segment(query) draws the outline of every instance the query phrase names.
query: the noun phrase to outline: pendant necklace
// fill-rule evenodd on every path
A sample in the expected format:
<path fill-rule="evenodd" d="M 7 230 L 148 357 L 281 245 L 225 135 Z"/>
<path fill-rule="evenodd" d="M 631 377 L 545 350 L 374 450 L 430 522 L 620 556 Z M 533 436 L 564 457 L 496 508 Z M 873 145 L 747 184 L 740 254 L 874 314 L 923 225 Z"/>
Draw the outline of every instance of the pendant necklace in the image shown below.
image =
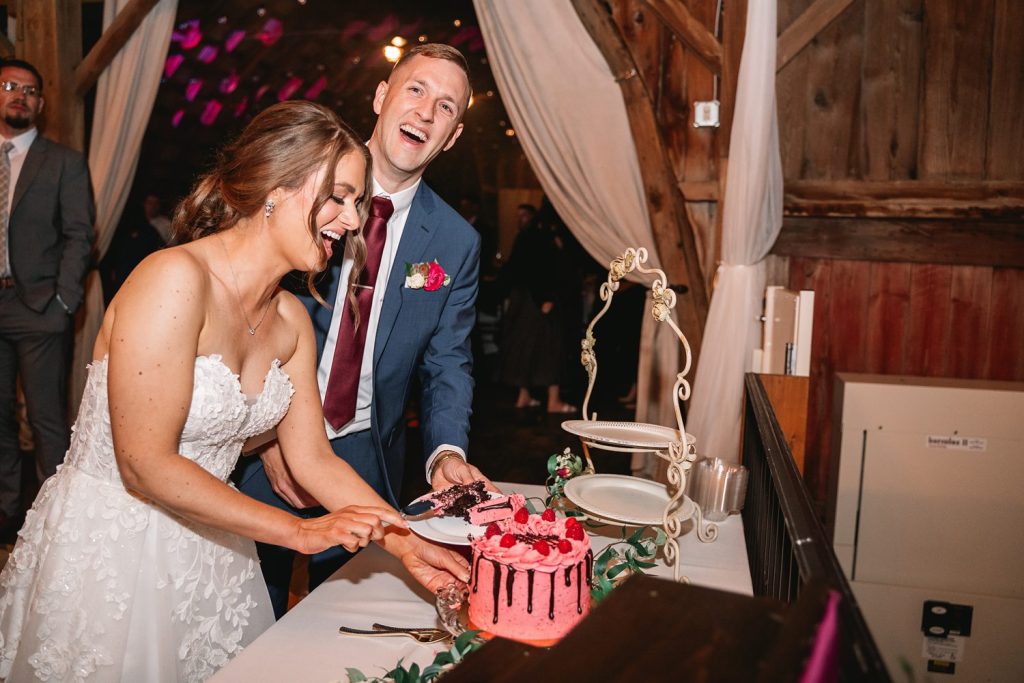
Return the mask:
<path fill-rule="evenodd" d="M 258 322 L 253 326 L 250 322 L 244 307 L 240 293 L 237 277 L 233 268 L 226 246 L 221 238 L 220 233 L 216 233 L 215 236 L 223 249 L 229 270 L 232 276 L 237 301 L 245 322 L 249 334 L 254 336 L 258 328 L 264 320 L 268 311 L 273 298 L 271 295 L 264 307 L 263 312 Z"/>

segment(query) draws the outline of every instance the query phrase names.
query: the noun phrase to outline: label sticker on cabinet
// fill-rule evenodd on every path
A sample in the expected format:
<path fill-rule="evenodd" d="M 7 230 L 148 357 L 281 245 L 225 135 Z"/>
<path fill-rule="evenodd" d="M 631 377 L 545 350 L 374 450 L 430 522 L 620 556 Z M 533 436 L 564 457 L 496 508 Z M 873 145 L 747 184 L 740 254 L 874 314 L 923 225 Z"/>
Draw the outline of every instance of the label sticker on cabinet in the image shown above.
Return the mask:
<path fill-rule="evenodd" d="M 963 658 L 965 646 L 965 638 L 960 636 L 950 635 L 944 638 L 928 637 L 923 638 L 922 658 L 929 660 L 933 660 L 949 662 L 960 662 Z"/>
<path fill-rule="evenodd" d="M 987 451 L 987 439 L 979 437 L 975 437 L 936 435 L 928 435 L 926 438 L 926 448 L 933 449 L 961 450 L 974 451 Z"/>

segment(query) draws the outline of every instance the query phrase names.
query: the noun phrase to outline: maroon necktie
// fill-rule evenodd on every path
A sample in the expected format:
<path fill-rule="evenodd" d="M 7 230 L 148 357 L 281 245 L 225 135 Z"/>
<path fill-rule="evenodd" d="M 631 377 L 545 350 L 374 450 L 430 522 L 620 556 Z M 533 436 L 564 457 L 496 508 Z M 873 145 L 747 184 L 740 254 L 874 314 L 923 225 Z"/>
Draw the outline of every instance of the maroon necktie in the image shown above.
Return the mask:
<path fill-rule="evenodd" d="M 359 312 L 359 327 L 355 330 L 350 310 L 343 311 L 329 379 L 324 401 L 324 414 L 327 421 L 337 431 L 351 421 L 355 413 L 356 403 L 366 337 L 374 296 L 374 287 L 376 283 L 387 235 L 387 223 L 394 209 L 391 199 L 385 196 L 374 196 L 372 200 L 369 216 L 362 230 L 367 250 L 365 266 L 361 274 L 355 296 Z"/>

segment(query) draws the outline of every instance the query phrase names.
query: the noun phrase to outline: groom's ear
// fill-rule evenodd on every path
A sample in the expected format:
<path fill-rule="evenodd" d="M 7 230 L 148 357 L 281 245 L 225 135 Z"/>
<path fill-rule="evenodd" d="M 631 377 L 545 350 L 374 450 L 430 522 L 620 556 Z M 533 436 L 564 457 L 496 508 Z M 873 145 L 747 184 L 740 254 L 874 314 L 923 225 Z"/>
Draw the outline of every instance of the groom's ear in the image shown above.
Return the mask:
<path fill-rule="evenodd" d="M 378 84 L 373 101 L 373 109 L 375 114 L 379 116 L 382 110 L 383 103 L 389 90 L 389 85 L 386 81 L 382 81 Z"/>

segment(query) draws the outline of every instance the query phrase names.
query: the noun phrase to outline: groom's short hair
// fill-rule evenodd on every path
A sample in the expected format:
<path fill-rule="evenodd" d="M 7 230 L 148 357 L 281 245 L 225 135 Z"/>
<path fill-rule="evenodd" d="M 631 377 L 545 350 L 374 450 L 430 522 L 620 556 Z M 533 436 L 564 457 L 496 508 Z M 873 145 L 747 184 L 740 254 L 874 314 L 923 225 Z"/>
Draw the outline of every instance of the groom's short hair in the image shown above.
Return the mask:
<path fill-rule="evenodd" d="M 467 96 L 467 102 L 472 96 L 473 89 L 467 60 L 461 51 L 449 45 L 440 43 L 425 43 L 416 46 L 407 51 L 395 64 L 391 73 L 397 71 L 401 66 L 417 56 L 421 56 L 449 61 L 457 65 L 465 75 L 468 87 Z"/>

